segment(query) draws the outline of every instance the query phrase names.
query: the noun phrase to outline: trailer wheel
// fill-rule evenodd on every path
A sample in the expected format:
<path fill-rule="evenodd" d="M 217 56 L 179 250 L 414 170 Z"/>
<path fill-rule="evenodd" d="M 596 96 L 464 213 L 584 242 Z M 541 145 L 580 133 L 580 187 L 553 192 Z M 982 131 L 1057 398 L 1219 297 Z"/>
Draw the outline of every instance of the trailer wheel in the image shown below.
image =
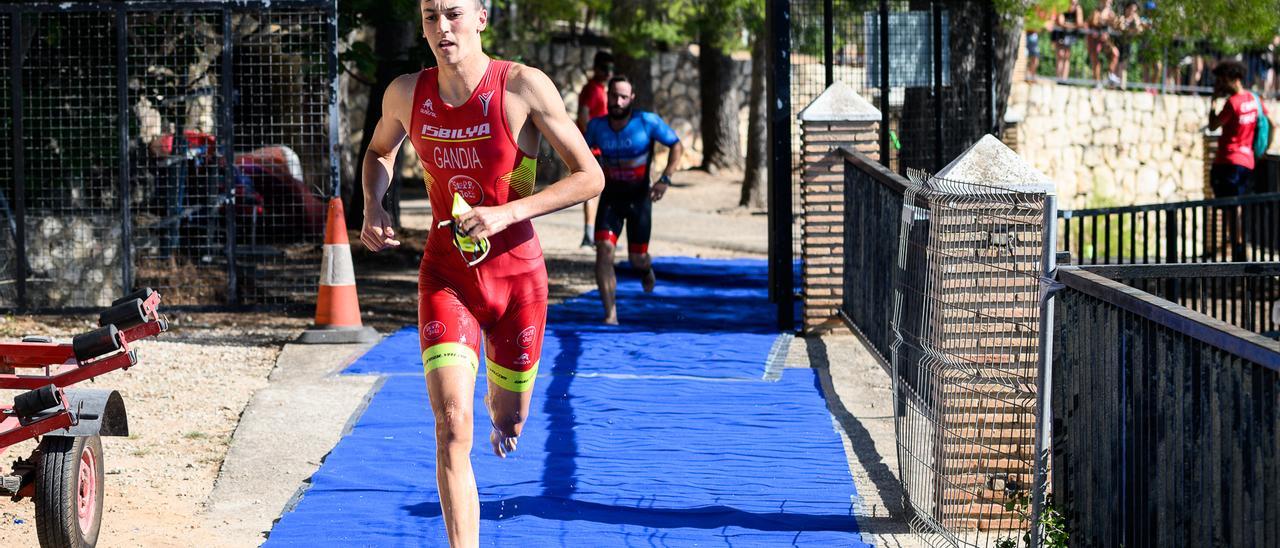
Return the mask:
<path fill-rule="evenodd" d="M 41 548 L 86 548 L 95 546 L 101 523 L 104 473 L 101 438 L 97 435 L 85 437 L 59 437 L 47 436 L 41 441 L 36 491 L 34 499 L 36 525 Z"/>

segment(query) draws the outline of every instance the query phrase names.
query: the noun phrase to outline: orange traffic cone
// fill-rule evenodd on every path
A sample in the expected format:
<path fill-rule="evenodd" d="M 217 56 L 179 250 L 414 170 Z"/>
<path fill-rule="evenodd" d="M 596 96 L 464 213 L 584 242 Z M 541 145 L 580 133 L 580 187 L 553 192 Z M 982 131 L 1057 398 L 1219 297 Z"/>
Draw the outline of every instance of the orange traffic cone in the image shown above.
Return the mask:
<path fill-rule="evenodd" d="M 355 343 L 375 341 L 380 337 L 374 329 L 362 326 L 351 254 L 341 199 L 334 196 L 329 204 L 314 327 L 304 332 L 298 339 L 298 343 Z"/>

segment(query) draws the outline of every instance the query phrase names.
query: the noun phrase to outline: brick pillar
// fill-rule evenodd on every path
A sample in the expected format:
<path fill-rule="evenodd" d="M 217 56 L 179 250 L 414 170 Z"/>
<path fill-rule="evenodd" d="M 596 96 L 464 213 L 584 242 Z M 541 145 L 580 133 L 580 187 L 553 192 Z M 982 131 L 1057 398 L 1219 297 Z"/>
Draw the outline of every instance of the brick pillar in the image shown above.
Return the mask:
<path fill-rule="evenodd" d="M 844 200 L 844 160 L 838 149 L 846 146 L 874 159 L 879 160 L 879 130 L 880 112 L 845 84 L 838 82 L 827 89 L 800 113 L 802 133 L 802 152 L 801 202 L 803 214 L 802 236 L 803 330 L 807 333 L 826 331 L 840 324 L 837 312 L 841 304 L 843 288 Z"/>

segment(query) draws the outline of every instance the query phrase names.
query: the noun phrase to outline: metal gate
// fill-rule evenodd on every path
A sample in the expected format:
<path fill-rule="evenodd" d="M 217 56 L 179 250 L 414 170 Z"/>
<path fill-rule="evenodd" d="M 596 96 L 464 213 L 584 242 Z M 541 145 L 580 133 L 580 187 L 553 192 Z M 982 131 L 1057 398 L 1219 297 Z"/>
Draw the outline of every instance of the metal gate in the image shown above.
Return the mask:
<path fill-rule="evenodd" d="M 239 0 L 232 2 L 22 2 L 0 5 L 0 95 L 10 116 L 0 121 L 0 309 L 42 310 L 98 307 L 137 286 L 162 289 L 171 304 L 197 306 L 284 304 L 308 301 L 314 291 L 327 205 L 337 186 L 337 32 L 334 0 Z"/>

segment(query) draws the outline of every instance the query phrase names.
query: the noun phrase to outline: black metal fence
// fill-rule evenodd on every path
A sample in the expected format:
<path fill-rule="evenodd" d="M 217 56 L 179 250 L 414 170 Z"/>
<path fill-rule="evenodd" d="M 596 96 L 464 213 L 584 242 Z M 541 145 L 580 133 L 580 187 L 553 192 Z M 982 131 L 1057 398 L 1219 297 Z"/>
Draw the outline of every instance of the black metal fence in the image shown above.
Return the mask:
<path fill-rule="evenodd" d="M 790 72 L 792 112 L 795 116 L 834 81 L 844 82 L 882 111 L 881 161 L 899 174 L 910 168 L 936 171 L 996 127 L 994 108 L 995 57 L 994 50 L 995 19 L 991 3 L 972 0 L 792 0 Z M 793 126 L 793 167 L 799 170 L 799 122 Z"/>
<path fill-rule="evenodd" d="M 1280 536 L 1280 395 L 1280 343 L 1210 318 L 1080 267 L 1060 269 L 1056 278 L 1066 286 L 1055 298 L 1052 388 L 1053 430 L 1053 489 L 1056 507 L 1063 515 L 1072 546 L 1271 546 Z"/>
<path fill-rule="evenodd" d="M 845 218 L 843 270 L 843 294 L 840 312 L 850 327 L 859 332 L 884 362 L 888 362 L 894 337 L 887 317 L 893 309 L 894 298 L 895 270 L 898 264 L 899 243 L 904 196 L 911 183 L 880 164 L 847 149 L 840 149 L 845 158 L 844 174 L 845 182 L 844 211 Z"/>
<path fill-rule="evenodd" d="M 1137 289 L 1250 332 L 1273 338 L 1280 336 L 1280 325 L 1277 316 L 1280 312 L 1280 262 L 1255 262 L 1248 263 L 1170 264 L 1087 266 L 1088 271 Z"/>
<path fill-rule="evenodd" d="M 0 309 L 59 309 L 102 306 L 133 287 L 150 286 L 163 291 L 171 304 L 201 306 L 284 304 L 309 301 L 315 288 L 327 203 L 337 182 L 336 12 L 333 0 L 239 0 L 232 2 L 20 2 L 0 5 L 0 93 L 10 114 L 0 121 Z"/>
<path fill-rule="evenodd" d="M 1059 212 L 1060 224 L 1059 248 L 1071 253 L 1078 264 L 1163 263 L 1191 263 L 1225 261 L 1280 261 L 1280 193 L 1265 193 L 1228 198 Z"/>

